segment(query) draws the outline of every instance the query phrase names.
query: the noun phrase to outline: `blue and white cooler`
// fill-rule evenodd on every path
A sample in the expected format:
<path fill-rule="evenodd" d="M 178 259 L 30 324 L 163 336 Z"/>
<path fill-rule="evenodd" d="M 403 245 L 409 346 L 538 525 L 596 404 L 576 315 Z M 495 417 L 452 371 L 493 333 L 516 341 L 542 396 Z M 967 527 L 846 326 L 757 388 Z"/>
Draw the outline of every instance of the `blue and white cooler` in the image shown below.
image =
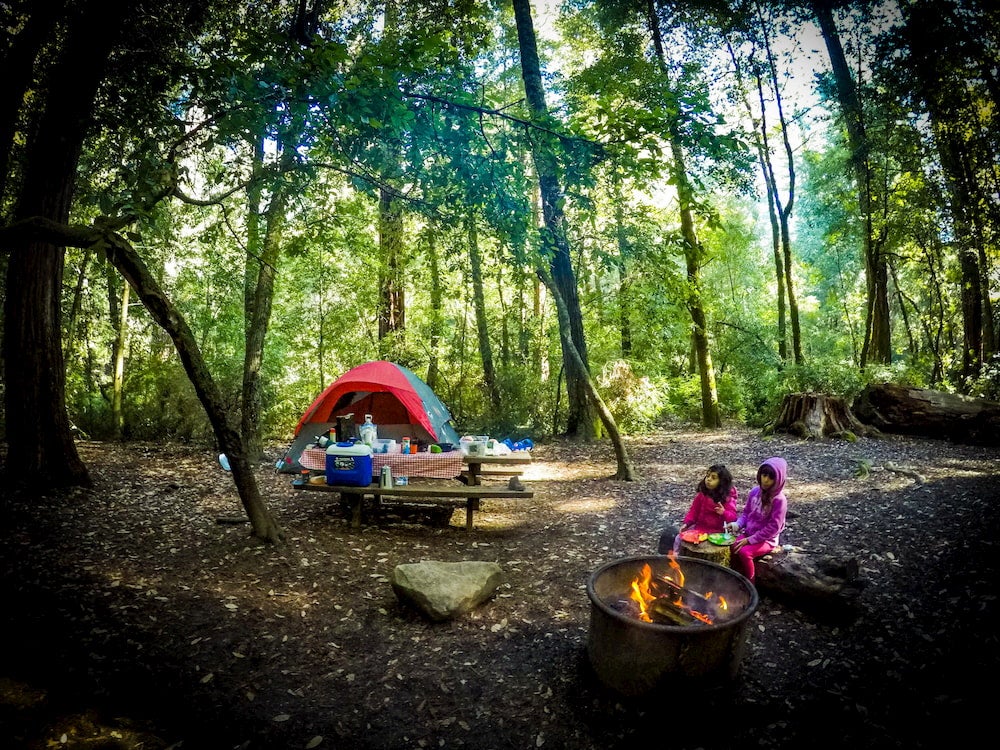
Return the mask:
<path fill-rule="evenodd" d="M 370 446 L 363 443 L 337 443 L 329 446 L 326 451 L 326 483 L 330 485 L 367 486 L 371 483 L 373 475 L 372 462 L 372 450 Z"/>

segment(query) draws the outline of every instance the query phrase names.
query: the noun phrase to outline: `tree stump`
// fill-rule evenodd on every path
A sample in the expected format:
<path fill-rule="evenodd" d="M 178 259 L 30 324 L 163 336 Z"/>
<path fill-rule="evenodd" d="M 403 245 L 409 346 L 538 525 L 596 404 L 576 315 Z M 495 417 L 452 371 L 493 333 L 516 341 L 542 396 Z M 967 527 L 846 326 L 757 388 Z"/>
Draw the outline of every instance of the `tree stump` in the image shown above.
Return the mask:
<path fill-rule="evenodd" d="M 881 431 L 949 439 L 954 442 L 978 445 L 1000 445 L 1000 402 L 992 401 L 943 392 L 891 384 L 878 384 L 866 387 L 854 402 L 853 409 L 858 418 Z"/>
<path fill-rule="evenodd" d="M 829 436 L 851 439 L 868 434 L 871 430 L 859 421 L 842 398 L 826 394 L 812 393 L 797 393 L 786 395 L 777 418 L 769 431 L 782 431 L 805 438 L 818 439 Z"/>
<path fill-rule="evenodd" d="M 680 555 L 686 556 L 713 562 L 726 567 L 730 567 L 730 547 L 727 545 L 715 545 L 707 540 L 699 543 L 694 543 L 682 541 L 680 547 Z"/>

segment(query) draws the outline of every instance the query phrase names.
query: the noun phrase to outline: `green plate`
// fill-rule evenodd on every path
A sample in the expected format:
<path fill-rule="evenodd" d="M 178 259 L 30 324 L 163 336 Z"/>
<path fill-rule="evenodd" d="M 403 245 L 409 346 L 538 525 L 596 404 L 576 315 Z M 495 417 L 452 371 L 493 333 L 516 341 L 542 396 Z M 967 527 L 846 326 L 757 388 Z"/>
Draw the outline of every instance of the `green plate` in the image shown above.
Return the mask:
<path fill-rule="evenodd" d="M 708 541 L 715 545 L 724 546 L 730 545 L 735 541 L 735 537 L 731 534 L 727 533 L 714 533 L 708 535 Z"/>

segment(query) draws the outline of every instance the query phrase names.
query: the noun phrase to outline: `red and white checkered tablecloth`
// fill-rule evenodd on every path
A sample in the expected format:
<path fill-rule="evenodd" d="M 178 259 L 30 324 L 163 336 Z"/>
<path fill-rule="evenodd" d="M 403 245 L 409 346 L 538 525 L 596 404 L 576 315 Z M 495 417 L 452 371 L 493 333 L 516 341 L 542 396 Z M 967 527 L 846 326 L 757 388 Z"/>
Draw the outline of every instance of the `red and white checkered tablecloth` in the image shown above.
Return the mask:
<path fill-rule="evenodd" d="M 437 454 L 426 452 L 414 454 L 372 454 L 373 476 L 379 476 L 384 465 L 390 466 L 393 476 L 421 477 L 451 479 L 458 477 L 463 469 L 462 453 L 458 450 Z M 325 449 L 304 449 L 298 462 L 304 467 L 313 470 L 325 470 L 326 462 Z"/>

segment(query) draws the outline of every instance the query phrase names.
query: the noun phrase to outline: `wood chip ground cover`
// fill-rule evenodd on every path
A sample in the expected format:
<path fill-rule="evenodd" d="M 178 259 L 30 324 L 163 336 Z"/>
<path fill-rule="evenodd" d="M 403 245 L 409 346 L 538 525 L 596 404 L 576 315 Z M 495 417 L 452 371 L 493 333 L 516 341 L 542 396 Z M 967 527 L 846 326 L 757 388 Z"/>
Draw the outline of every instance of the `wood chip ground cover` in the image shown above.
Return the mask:
<path fill-rule="evenodd" d="M 483 501 L 473 532 L 465 532 L 463 510 L 444 528 L 398 519 L 352 532 L 333 497 L 293 491 L 288 476 L 272 472 L 279 445 L 258 470 L 263 491 L 289 538 L 277 548 L 250 539 L 247 525 L 217 524 L 216 518 L 241 515 L 240 503 L 213 450 L 172 445 L 137 447 L 81 442 L 80 451 L 94 478 L 95 488 L 33 497 L 3 489 L 0 594 L 8 655 L 0 666 L 0 734 L 8 747 L 229 748 L 626 748 L 666 734 L 673 748 L 798 747 L 825 738 L 857 748 L 929 747 L 939 727 L 973 735 L 973 708 L 982 694 L 974 675 L 993 675 L 998 665 L 996 516 L 1000 451 L 914 438 L 808 441 L 733 428 L 720 431 L 674 430 L 628 440 L 639 481 L 617 482 L 609 445 L 542 444 L 524 477 L 534 499 Z M 660 528 L 681 518 L 707 465 L 724 461 L 735 475 L 742 503 L 759 462 L 774 454 L 788 459 L 791 516 L 783 542 L 820 553 L 855 554 L 869 582 L 856 621 L 825 620 L 764 596 L 753 619 L 746 655 L 735 683 L 695 692 L 680 684 L 643 700 L 609 693 L 594 678 L 586 657 L 589 610 L 585 584 L 594 569 L 619 557 L 655 553 Z M 425 559 L 498 561 L 506 575 L 497 597 L 459 620 L 433 625 L 396 601 L 388 581 L 394 565 Z"/>

